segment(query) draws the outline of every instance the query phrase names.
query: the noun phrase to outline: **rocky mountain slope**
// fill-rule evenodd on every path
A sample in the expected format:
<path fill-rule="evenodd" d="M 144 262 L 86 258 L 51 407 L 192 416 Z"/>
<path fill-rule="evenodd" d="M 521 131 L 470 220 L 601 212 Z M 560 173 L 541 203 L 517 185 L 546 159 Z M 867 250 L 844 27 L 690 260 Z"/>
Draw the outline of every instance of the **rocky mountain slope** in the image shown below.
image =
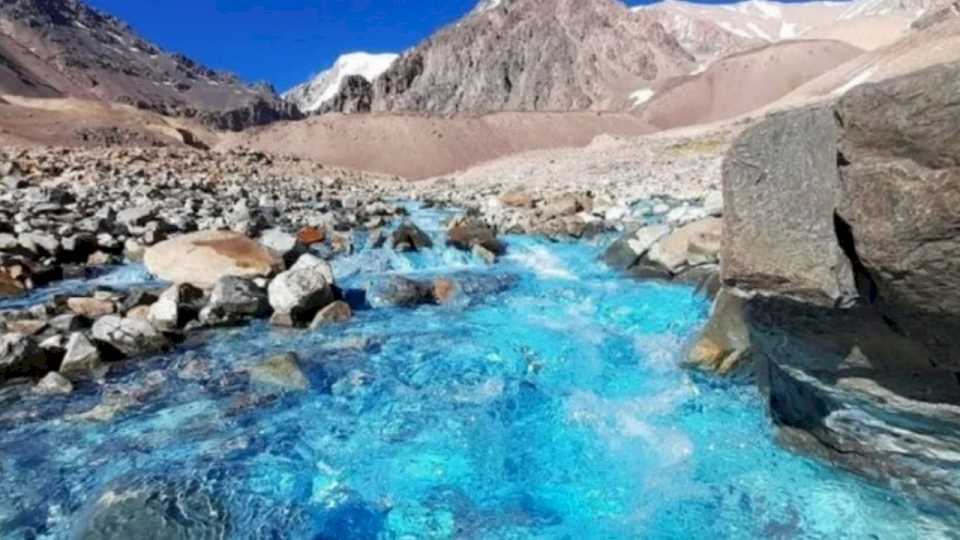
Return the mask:
<path fill-rule="evenodd" d="M 696 62 L 659 23 L 645 14 L 632 12 L 618 0 L 502 0 L 482 4 L 464 19 L 443 29 L 401 57 L 372 84 L 372 111 L 411 111 L 436 113 L 510 111 L 610 110 L 623 107 L 637 89 L 695 69 Z"/>
<path fill-rule="evenodd" d="M 210 127 L 234 130 L 282 119 L 291 119 L 301 116 L 295 106 L 280 99 L 268 85 L 249 86 L 232 75 L 211 70 L 182 55 L 168 53 L 141 38 L 125 23 L 90 7 L 80 0 L 4 0 L 0 5 L 0 92 L 35 97 L 73 97 L 120 102 L 172 116 L 195 117 Z"/>
<path fill-rule="evenodd" d="M 389 68 L 392 63 L 397 59 L 398 55 L 390 53 L 374 54 L 362 52 L 341 55 L 332 67 L 318 74 L 312 79 L 285 92 L 282 97 L 286 100 L 298 106 L 300 110 L 306 113 L 316 111 L 335 98 L 346 80 L 350 77 L 357 76 L 368 82 L 373 81 Z"/>

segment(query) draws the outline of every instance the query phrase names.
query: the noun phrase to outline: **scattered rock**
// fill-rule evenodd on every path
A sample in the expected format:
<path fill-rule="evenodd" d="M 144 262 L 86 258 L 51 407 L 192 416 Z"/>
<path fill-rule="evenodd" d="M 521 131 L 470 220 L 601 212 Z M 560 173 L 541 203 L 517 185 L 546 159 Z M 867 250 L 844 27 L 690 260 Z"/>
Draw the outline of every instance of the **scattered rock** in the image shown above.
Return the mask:
<path fill-rule="evenodd" d="M 750 337 L 744 311 L 745 300 L 725 289 L 716 296 L 708 324 L 698 337 L 688 352 L 685 364 L 690 367 L 723 376 L 753 377 L 754 368 L 750 354 Z"/>
<path fill-rule="evenodd" d="M 505 250 L 503 243 L 497 238 L 497 234 L 494 228 L 479 219 L 472 217 L 463 217 L 452 222 L 448 230 L 447 244 L 463 251 L 470 251 L 476 246 L 480 246 L 485 250 L 496 255 L 501 255 Z"/>
<path fill-rule="evenodd" d="M 428 235 L 413 223 L 409 221 L 406 221 L 395 230 L 391 236 L 391 248 L 399 252 L 418 251 L 433 247 L 432 241 Z"/>
<path fill-rule="evenodd" d="M 73 389 L 73 384 L 67 379 L 56 372 L 52 372 L 47 374 L 44 378 L 40 380 L 34 388 L 35 393 L 43 395 L 66 395 L 72 393 Z"/>
<path fill-rule="evenodd" d="M 207 326 L 214 326 L 228 324 L 236 324 L 245 319 L 265 317 L 271 311 L 266 291 L 248 279 L 232 276 L 224 276 L 217 281 L 212 289 L 207 306 L 200 313 L 200 323 Z"/>
<path fill-rule="evenodd" d="M 163 331 L 173 331 L 184 327 L 191 320 L 195 319 L 199 313 L 199 309 L 204 297 L 203 291 L 189 284 L 181 283 L 172 286 L 162 293 L 156 302 L 150 307 L 148 319 L 154 326 Z"/>
<path fill-rule="evenodd" d="M 0 382 L 17 377 L 41 376 L 52 371 L 47 354 L 38 344 L 34 338 L 12 333 L 0 335 Z"/>
<path fill-rule="evenodd" d="M 269 303 L 276 313 L 285 316 L 289 316 L 294 323 L 308 323 L 319 310 L 334 301 L 334 296 L 331 283 L 328 279 L 328 267 L 320 265 L 289 270 L 282 273 L 272 280 L 268 288 Z M 281 318 L 275 322 L 284 322 Z"/>
<path fill-rule="evenodd" d="M 99 299 L 91 297 L 75 297 L 67 299 L 66 303 L 69 310 L 75 314 L 83 316 L 93 320 L 103 316 L 112 314 L 116 312 L 116 306 L 112 301 Z"/>
<path fill-rule="evenodd" d="M 89 340 L 85 334 L 78 332 L 74 332 L 70 336 L 64 357 L 59 370 L 62 375 L 72 380 L 94 378 L 98 376 L 102 366 L 102 359 L 99 349 Z"/>

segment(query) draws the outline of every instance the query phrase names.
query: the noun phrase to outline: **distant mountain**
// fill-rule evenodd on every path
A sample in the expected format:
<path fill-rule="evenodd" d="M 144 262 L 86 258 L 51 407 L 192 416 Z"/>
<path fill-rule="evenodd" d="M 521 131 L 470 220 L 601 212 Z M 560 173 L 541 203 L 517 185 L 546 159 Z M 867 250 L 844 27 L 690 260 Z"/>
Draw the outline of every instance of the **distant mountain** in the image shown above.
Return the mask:
<path fill-rule="evenodd" d="M 696 69 L 695 59 L 657 21 L 643 13 L 633 13 L 619 0 L 483 0 L 464 19 L 444 28 L 400 57 L 366 89 L 354 80 L 337 102 L 353 108 L 359 103 L 367 103 L 372 111 L 409 111 L 439 113 L 465 112 L 607 110 L 624 108 L 635 90 Z"/>
<path fill-rule="evenodd" d="M 0 92 L 35 97 L 61 96 L 98 99 L 125 103 L 171 116 L 196 117 L 209 127 L 236 130 L 277 120 L 302 117 L 296 106 L 280 99 L 269 85 L 247 85 L 233 75 L 209 69 L 182 55 L 167 53 L 141 38 L 125 23 L 90 7 L 80 0 L 0 0 Z"/>
<path fill-rule="evenodd" d="M 320 73 L 309 81 L 295 87 L 283 94 L 283 98 L 290 102 L 295 104 L 304 112 L 314 112 L 321 109 L 325 103 L 334 99 L 346 79 L 351 76 L 357 76 L 363 78 L 366 82 L 371 82 L 385 72 L 399 56 L 393 53 L 373 54 L 362 52 L 355 52 L 340 56 L 332 67 Z"/>

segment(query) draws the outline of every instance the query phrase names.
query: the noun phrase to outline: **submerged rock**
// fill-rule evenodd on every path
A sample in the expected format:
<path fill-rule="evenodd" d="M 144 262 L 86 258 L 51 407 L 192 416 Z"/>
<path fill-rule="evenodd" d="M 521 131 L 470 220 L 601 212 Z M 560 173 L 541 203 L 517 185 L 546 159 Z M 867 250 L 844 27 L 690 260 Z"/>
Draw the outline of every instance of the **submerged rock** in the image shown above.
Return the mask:
<path fill-rule="evenodd" d="M 391 307 L 412 307 L 422 304 L 435 302 L 432 283 L 426 283 L 399 276 L 389 276 L 374 283 L 367 291 L 367 299 L 374 308 Z"/>
<path fill-rule="evenodd" d="M 167 240 L 148 249 L 143 258 L 149 271 L 160 279 L 176 283 L 187 283 L 208 290 L 223 276 L 254 277 L 270 277 L 284 268 L 283 260 L 264 246 L 241 234 L 222 231 L 202 231 Z"/>
<path fill-rule="evenodd" d="M 398 252 L 417 251 L 433 247 L 433 243 L 429 236 L 415 224 L 409 221 L 405 221 L 391 235 L 390 247 Z"/>
<path fill-rule="evenodd" d="M 198 480 L 173 481 L 155 476 L 140 480 L 125 480 L 110 487 L 92 502 L 84 518 L 75 524 L 75 538 L 82 540 L 102 540 L 123 538 L 149 540 L 219 540 L 230 537 L 229 516 L 226 508 L 214 493 Z"/>
<path fill-rule="evenodd" d="M 249 374 L 252 382 L 291 391 L 301 391 L 309 389 L 310 383 L 300 368 L 298 356 L 294 353 L 285 353 L 269 357 L 257 365 L 249 369 Z"/>
<path fill-rule="evenodd" d="M 310 325 L 310 329 L 317 329 L 328 325 L 345 322 L 351 319 L 353 315 L 351 308 L 346 302 L 340 301 L 335 301 L 319 311 Z"/>
<path fill-rule="evenodd" d="M 714 301 L 710 319 L 706 327 L 697 338 L 688 352 L 684 363 L 689 367 L 713 373 L 722 376 L 730 376 L 753 377 L 754 369 L 750 356 L 750 337 L 743 310 L 746 300 L 737 296 L 729 290 L 724 290 L 719 293 Z"/>

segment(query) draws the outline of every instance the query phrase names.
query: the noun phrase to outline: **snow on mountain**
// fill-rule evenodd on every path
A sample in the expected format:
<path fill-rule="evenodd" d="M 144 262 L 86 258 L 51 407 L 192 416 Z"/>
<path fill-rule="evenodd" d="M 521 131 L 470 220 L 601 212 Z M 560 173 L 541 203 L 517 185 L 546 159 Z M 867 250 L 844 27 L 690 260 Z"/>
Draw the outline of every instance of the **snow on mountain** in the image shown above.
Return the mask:
<path fill-rule="evenodd" d="M 284 99 L 295 104 L 304 112 L 312 112 L 318 110 L 326 102 L 336 96 L 342 85 L 345 78 L 355 75 L 360 76 L 371 82 L 385 72 L 397 58 L 397 54 L 390 53 L 374 54 L 363 52 L 355 52 L 340 56 L 331 68 L 320 73 L 310 80 L 291 89 L 283 95 Z"/>
<path fill-rule="evenodd" d="M 479 2 L 472 11 L 471 14 L 476 14 L 485 12 L 496 8 L 500 6 L 503 2 L 503 0 L 480 0 Z"/>

